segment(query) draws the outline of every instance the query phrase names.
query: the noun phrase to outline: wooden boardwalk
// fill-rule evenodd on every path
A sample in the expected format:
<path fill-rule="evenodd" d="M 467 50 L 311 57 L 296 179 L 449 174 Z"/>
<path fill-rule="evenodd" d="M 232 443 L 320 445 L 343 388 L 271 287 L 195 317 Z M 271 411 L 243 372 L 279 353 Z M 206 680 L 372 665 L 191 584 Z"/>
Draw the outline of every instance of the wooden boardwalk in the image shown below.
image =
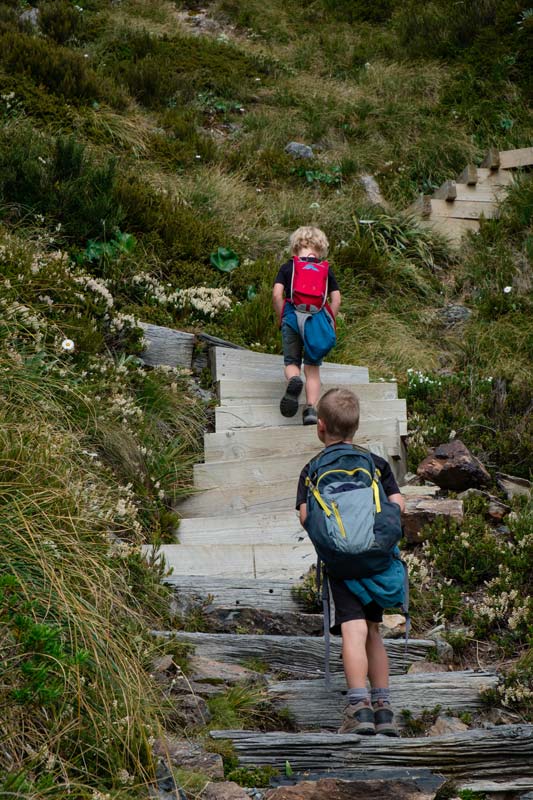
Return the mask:
<path fill-rule="evenodd" d="M 501 152 L 491 147 L 480 167 L 468 164 L 456 180 L 448 180 L 431 195 L 421 195 L 418 201 L 408 210 L 421 218 L 422 224 L 446 236 L 452 244 L 459 244 L 466 232 L 478 232 L 481 218 L 490 219 L 498 216 L 500 203 L 515 179 L 518 169 L 533 166 L 533 147 Z"/>
<path fill-rule="evenodd" d="M 315 555 L 294 509 L 297 481 L 302 465 L 321 448 L 314 427 L 303 427 L 300 414 L 292 420 L 281 417 L 278 404 L 284 389 L 282 357 L 217 347 L 210 351 L 210 365 L 216 384 L 219 405 L 215 413 L 216 431 L 204 434 L 204 461 L 194 467 L 195 493 L 177 507 L 182 518 L 174 542 L 159 548 L 173 572 L 166 579 L 185 602 L 202 601 L 208 611 L 254 609 L 261 614 L 301 613 L 301 604 L 291 590 L 315 563 Z M 497 792 L 504 781 L 527 787 L 533 780 L 533 727 L 512 725 L 439 737 L 391 740 L 378 736 L 364 738 L 333 733 L 340 721 L 345 692 L 339 639 L 332 640 L 331 655 L 332 688 L 327 690 L 324 681 L 324 641 L 315 636 L 154 632 L 158 636 L 171 636 L 193 645 L 197 656 L 238 665 L 255 659 L 267 668 L 267 695 L 275 708 L 288 709 L 300 732 L 212 731 L 212 737 L 231 739 L 241 765 L 272 765 L 283 769 L 287 760 L 293 770 L 323 773 L 333 769 L 350 776 L 356 769 L 368 776 L 398 772 L 415 785 L 415 774 L 425 769 L 456 778 L 461 784 Z M 390 662 L 393 700 L 397 709 L 408 708 L 414 715 L 437 705 L 454 713 L 479 711 L 482 687 L 494 687 L 498 680 L 494 672 L 476 671 L 405 674 L 410 664 L 427 658 L 434 642 L 427 640 L 411 640 L 406 650 L 403 640 L 385 639 Z M 322 373 L 325 387 L 347 385 L 361 397 L 362 418 L 356 441 L 387 459 L 401 485 L 406 468 L 402 439 L 407 423 L 405 402 L 398 399 L 396 383 L 370 383 L 367 369 L 358 366 L 325 364 Z M 461 501 L 440 500 L 430 487 L 404 487 L 409 507 L 423 506 L 429 518 L 446 505 L 445 513 L 461 518 Z M 457 202 L 470 202 L 467 181 L 459 190 Z"/>

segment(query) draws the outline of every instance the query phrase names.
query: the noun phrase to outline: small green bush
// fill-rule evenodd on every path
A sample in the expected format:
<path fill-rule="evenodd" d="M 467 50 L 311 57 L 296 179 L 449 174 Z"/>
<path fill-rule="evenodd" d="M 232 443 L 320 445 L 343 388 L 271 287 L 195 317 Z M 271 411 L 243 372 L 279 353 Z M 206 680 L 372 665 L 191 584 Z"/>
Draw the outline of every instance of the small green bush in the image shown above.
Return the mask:
<path fill-rule="evenodd" d="M 82 55 L 67 48 L 38 37 L 16 32 L 7 32 L 0 35 L 0 48 L 3 68 L 10 74 L 28 76 L 37 85 L 43 85 L 50 92 L 76 105 L 81 105 L 100 100 L 106 100 L 116 105 L 123 105 L 123 99 L 107 78 L 100 77 L 89 67 Z"/>
<path fill-rule="evenodd" d="M 66 0 L 47 0 L 39 4 L 39 25 L 43 33 L 58 44 L 63 45 L 77 33 L 81 26 L 81 12 Z"/>

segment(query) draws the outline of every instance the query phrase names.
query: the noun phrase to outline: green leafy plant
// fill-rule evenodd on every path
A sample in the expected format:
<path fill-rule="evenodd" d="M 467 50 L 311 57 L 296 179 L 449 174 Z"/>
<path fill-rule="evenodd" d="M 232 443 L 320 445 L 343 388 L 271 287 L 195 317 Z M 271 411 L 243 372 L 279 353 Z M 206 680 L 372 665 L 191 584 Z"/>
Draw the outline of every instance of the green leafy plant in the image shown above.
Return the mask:
<path fill-rule="evenodd" d="M 222 272 L 231 272 L 239 266 L 239 260 L 237 254 L 231 249 L 223 247 L 219 247 L 216 252 L 210 254 L 210 263 Z"/>

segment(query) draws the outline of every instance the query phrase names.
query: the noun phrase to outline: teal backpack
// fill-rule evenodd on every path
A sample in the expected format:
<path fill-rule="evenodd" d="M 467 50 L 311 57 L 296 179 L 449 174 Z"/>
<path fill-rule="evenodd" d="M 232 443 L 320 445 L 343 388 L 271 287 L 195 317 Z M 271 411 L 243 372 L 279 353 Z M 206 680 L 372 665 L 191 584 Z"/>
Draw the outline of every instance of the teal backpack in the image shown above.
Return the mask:
<path fill-rule="evenodd" d="M 401 513 L 398 504 L 389 502 L 379 479 L 379 473 L 369 452 L 350 444 L 341 443 L 327 448 L 310 463 L 307 480 L 307 517 L 304 526 L 316 550 L 328 573 L 334 577 L 344 579 L 369 577 L 385 570 L 390 566 L 395 555 L 395 549 L 402 536 Z"/>

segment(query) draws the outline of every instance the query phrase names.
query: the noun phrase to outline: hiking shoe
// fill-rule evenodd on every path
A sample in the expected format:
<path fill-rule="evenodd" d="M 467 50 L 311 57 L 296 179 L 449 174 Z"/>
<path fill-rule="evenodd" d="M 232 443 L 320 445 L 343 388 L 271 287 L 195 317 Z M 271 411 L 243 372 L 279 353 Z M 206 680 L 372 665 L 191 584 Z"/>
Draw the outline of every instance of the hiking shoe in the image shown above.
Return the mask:
<path fill-rule="evenodd" d="M 375 733 L 391 737 L 399 737 L 399 731 L 395 721 L 393 711 L 390 705 L 386 703 L 379 702 L 373 704 L 375 727 Z"/>
<path fill-rule="evenodd" d="M 294 376 L 289 381 L 286 388 L 285 393 L 280 402 L 280 412 L 285 417 L 292 417 L 296 415 L 299 405 L 298 399 L 301 393 L 303 386 L 303 380 L 298 376 Z"/>
<path fill-rule="evenodd" d="M 311 405 L 308 405 L 304 408 L 302 417 L 303 421 L 303 425 L 316 425 L 318 420 L 316 411 L 315 407 Z"/>
<path fill-rule="evenodd" d="M 368 701 L 361 701 L 355 705 L 350 704 L 344 709 L 342 726 L 338 729 L 338 733 L 356 733 L 362 735 L 374 735 L 376 732 L 374 721 L 374 710 Z"/>

